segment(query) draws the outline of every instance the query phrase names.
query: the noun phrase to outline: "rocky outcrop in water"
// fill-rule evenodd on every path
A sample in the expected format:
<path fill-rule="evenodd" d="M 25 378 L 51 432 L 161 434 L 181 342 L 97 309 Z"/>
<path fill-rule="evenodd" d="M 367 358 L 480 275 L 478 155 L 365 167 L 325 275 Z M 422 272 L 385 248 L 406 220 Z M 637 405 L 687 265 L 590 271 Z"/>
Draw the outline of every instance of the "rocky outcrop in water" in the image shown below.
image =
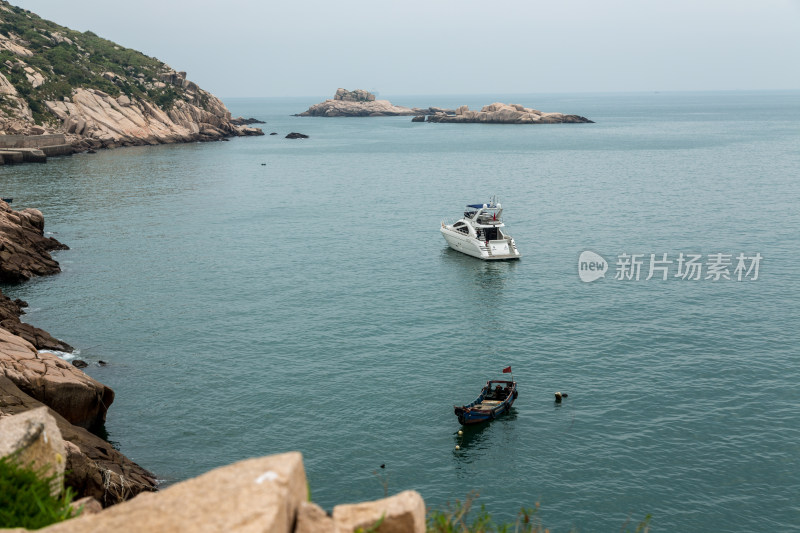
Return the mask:
<path fill-rule="evenodd" d="M 101 425 L 105 422 L 107 410 L 114 400 L 114 391 L 93 379 L 79 369 L 51 353 L 38 351 L 32 344 L 4 329 L 0 328 L 0 374 L 12 381 L 23 392 L 54 410 L 72 424 L 89 429 Z"/>
<path fill-rule="evenodd" d="M 231 119 L 231 121 L 234 125 L 239 126 L 254 124 L 264 124 L 267 122 L 254 118 L 245 118 L 240 116 L 236 118 Z"/>
<path fill-rule="evenodd" d="M 34 276 L 41 276 L 61 272 L 58 264 L 50 255 L 49 251 L 69 249 L 52 237 L 44 237 L 44 218 L 41 212 L 35 209 L 26 209 L 19 211 L 13 211 L 6 202 L 0 201 L 0 281 L 7 282 L 19 282 L 27 280 Z"/>
<path fill-rule="evenodd" d="M 374 95 L 366 91 L 358 89 L 354 91 L 348 91 L 340 87 L 333 98 L 312 106 L 306 111 L 295 116 L 332 117 L 367 117 L 390 116 L 406 116 L 419 114 L 412 109 L 391 104 L 388 100 L 376 100 Z"/>
<path fill-rule="evenodd" d="M 451 115 L 444 113 L 437 113 L 428 116 L 428 122 L 459 123 L 482 123 L 505 124 L 544 124 L 567 123 L 593 123 L 593 121 L 579 115 L 567 115 L 555 112 L 543 112 L 516 104 L 494 103 L 483 107 L 480 111 L 471 111 L 468 106 L 461 106 Z"/>
<path fill-rule="evenodd" d="M 0 290 L 0 328 L 4 329 L 30 343 L 38 350 L 54 350 L 58 352 L 71 352 L 75 349 L 67 343 L 55 338 L 47 332 L 30 324 L 21 321 L 20 317 L 26 312 L 22 309 L 28 305 L 18 300 L 12 300 L 5 295 Z"/>

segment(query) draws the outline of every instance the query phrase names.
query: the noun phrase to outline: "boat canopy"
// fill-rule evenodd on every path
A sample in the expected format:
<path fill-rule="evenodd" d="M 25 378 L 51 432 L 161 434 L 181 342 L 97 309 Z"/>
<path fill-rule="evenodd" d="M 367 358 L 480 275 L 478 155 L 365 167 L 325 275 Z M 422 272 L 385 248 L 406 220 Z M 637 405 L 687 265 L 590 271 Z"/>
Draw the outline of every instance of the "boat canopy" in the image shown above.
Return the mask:
<path fill-rule="evenodd" d="M 468 204 L 467 206 L 468 208 L 479 209 L 487 208 L 488 209 L 495 209 L 499 207 L 497 205 L 489 204 Z"/>

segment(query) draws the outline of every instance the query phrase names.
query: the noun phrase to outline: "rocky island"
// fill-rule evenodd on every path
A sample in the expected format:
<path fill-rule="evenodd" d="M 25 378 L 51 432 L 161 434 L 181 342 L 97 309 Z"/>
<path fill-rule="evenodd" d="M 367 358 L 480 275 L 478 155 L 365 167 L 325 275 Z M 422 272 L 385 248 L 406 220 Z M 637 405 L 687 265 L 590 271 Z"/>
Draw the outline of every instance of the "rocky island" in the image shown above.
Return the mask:
<path fill-rule="evenodd" d="M 412 122 L 424 122 L 426 118 L 428 122 L 457 123 L 529 124 L 580 123 L 594 123 L 585 117 L 554 112 L 543 112 L 516 104 L 495 103 L 485 106 L 479 111 L 471 111 L 468 106 L 462 106 L 455 110 L 435 107 L 421 108 L 410 108 L 394 105 L 387 100 L 376 100 L 375 95 L 367 91 L 360 89 L 349 91 L 343 88 L 338 88 L 333 98 L 312 106 L 306 111 L 294 116 L 331 117 L 371 117 L 394 116 L 413 116 Z"/>
<path fill-rule="evenodd" d="M 237 122 L 219 99 L 187 79 L 185 72 L 177 71 L 160 61 L 102 38 L 89 31 L 81 33 L 43 19 L 32 13 L 0 0 L 0 151 L 7 150 L 48 148 L 45 153 L 67 153 L 107 147 L 218 140 L 234 136 L 263 135 L 262 130 Z M 25 152 L 23 161 L 31 156 Z"/>
<path fill-rule="evenodd" d="M 426 115 L 436 113 L 447 113 L 448 110 L 437 108 L 420 109 L 393 105 L 387 100 L 376 100 L 375 95 L 367 91 L 360 89 L 349 91 L 343 88 L 338 88 L 333 98 L 312 106 L 306 111 L 294 116 L 331 117 L 370 117 L 393 116 L 409 116 Z"/>
<path fill-rule="evenodd" d="M 454 114 L 438 113 L 428 115 L 427 122 L 459 123 L 521 124 L 587 123 L 593 123 L 593 121 L 579 115 L 571 115 L 555 112 L 543 112 L 516 104 L 494 103 L 483 107 L 480 111 L 472 111 L 465 105 L 457 108 Z"/>

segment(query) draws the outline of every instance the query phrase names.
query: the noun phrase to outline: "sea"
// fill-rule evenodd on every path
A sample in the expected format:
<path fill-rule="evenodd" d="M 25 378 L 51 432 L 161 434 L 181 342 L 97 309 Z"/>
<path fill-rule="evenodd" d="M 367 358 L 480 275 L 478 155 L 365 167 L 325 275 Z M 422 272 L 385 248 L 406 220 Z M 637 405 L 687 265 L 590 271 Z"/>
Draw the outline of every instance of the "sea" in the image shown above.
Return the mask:
<path fill-rule="evenodd" d="M 44 212 L 47 232 L 71 248 L 54 254 L 64 271 L 2 290 L 29 303 L 25 320 L 74 345 L 89 374 L 116 391 L 104 430 L 117 449 L 156 475 L 164 487 L 242 459 L 296 450 L 302 452 L 312 499 L 329 511 L 336 504 L 376 499 L 408 489 L 419 490 L 429 508 L 447 511 L 461 502 L 485 508 L 496 522 L 515 522 L 521 509 L 538 507 L 536 517 L 553 532 L 631 531 L 646 519 L 652 531 L 691 532 L 799 531 L 800 516 L 800 91 L 404 96 L 381 95 L 397 105 L 452 108 L 501 102 L 589 117 L 595 124 L 513 125 L 411 123 L 411 117 L 317 118 L 293 116 L 326 97 L 224 99 L 234 116 L 261 118 L 265 135 L 220 142 L 124 148 L 50 159 L 47 163 L 0 167 L 0 192 L 18 209 L 33 207 Z M 450 250 L 439 232 L 441 222 L 459 218 L 467 204 L 486 203 L 495 194 L 502 204 L 505 226 L 523 255 L 518 262 L 485 262 Z M 508 414 L 482 426 L 461 428 L 452 408 L 474 400 L 487 380 L 514 376 L 520 396 Z M 289 132 L 305 133 L 308 139 L 285 139 Z M 556 404 L 556 390 L 569 396 Z"/>

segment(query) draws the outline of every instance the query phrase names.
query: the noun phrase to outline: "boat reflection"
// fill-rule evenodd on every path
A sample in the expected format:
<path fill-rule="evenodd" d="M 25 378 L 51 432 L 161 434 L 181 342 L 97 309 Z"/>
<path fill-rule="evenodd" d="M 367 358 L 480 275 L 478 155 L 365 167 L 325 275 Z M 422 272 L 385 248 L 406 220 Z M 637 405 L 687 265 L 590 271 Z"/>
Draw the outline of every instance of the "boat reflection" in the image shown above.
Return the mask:
<path fill-rule="evenodd" d="M 493 421 L 472 425 L 460 426 L 461 435 L 456 431 L 453 436 L 454 438 L 454 454 L 458 457 L 464 459 L 469 460 L 470 452 L 479 452 L 490 448 L 499 444 L 498 439 L 502 439 L 501 434 L 504 431 L 510 429 L 517 418 L 517 411 L 513 406 L 508 412 L 501 417 Z"/>
<path fill-rule="evenodd" d="M 466 297 L 484 300 L 489 299 L 495 299 L 501 297 L 507 285 L 511 280 L 515 270 L 521 266 L 519 262 L 491 262 L 480 261 L 448 248 L 443 248 L 442 253 L 442 261 L 450 271 L 456 272 L 460 287 L 464 289 Z"/>

